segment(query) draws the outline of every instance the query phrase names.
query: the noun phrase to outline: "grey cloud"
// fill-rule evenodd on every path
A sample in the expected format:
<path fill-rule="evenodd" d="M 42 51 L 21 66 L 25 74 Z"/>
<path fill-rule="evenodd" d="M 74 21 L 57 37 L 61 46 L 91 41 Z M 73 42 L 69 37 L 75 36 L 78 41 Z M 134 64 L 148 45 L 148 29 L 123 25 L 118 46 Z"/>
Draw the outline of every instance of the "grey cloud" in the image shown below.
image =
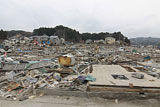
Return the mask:
<path fill-rule="evenodd" d="M 159 37 L 160 33 L 159 29 L 160 25 L 160 10 L 159 5 L 160 1 L 158 0 L 102 0 L 0 0 L 0 28 L 6 30 L 19 29 L 31 31 L 36 28 L 43 26 L 53 27 L 60 24 L 68 26 L 76 29 L 82 32 L 113 32 L 120 31 L 128 37 L 147 36 Z"/>

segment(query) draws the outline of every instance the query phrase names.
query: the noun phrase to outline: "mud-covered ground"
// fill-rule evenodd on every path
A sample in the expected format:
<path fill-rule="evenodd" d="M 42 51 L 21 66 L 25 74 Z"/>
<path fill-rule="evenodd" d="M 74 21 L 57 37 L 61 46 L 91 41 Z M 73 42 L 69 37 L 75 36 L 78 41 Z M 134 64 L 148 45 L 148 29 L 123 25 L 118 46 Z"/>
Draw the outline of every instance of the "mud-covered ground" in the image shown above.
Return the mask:
<path fill-rule="evenodd" d="M 136 100 L 129 100 L 111 99 L 95 98 L 87 98 L 73 97 L 69 97 L 51 96 L 42 96 L 44 97 L 33 98 L 35 99 L 30 99 L 23 101 L 8 101 L 1 99 L 0 100 L 0 107 L 160 107 L 160 101 L 159 101 L 155 99 Z"/>

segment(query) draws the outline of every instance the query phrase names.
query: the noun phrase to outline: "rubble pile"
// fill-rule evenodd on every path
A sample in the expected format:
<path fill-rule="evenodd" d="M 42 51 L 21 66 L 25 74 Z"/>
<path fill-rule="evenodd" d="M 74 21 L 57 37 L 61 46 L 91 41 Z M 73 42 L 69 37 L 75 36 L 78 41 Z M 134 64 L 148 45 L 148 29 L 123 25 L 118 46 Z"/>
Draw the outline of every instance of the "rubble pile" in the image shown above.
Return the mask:
<path fill-rule="evenodd" d="M 88 71 L 92 69 L 91 68 L 90 66 L 82 70 L 80 71 L 82 72 L 74 71 L 74 67 L 57 67 L 52 65 L 52 66 L 40 68 L 32 69 L 33 70 L 28 70 L 29 68 L 23 71 L 22 70 L 18 71 L 7 71 L 3 73 L 1 73 L 5 75 L 1 75 L 0 82 L 1 89 L 0 90 L 0 96 L 3 98 L 7 98 L 15 100 L 17 99 L 21 99 L 21 97 L 26 97 L 26 93 L 30 95 L 27 96 L 32 95 L 34 91 L 34 89 L 49 88 L 58 88 L 66 90 L 80 90 L 80 84 L 81 85 L 86 84 L 88 80 L 89 81 L 95 81 L 95 77 L 94 79 L 92 76 L 84 74 L 85 73 L 90 72 Z M 83 89 L 81 89 L 81 90 L 85 90 Z"/>
<path fill-rule="evenodd" d="M 96 78 L 92 76 L 92 64 L 105 65 L 120 65 L 126 69 L 127 71 L 132 72 L 140 71 L 147 74 L 152 76 L 158 79 L 160 78 L 160 64 L 158 64 L 160 57 L 160 53 L 157 49 L 143 48 L 128 46 L 124 46 L 122 47 L 114 45 L 94 44 L 64 44 L 52 46 L 48 45 L 34 43 L 30 42 L 24 43 L 16 43 L 9 47 L 10 51 L 5 50 L 1 51 L 0 62 L 0 97 L 5 99 L 20 100 L 26 99 L 31 97 L 34 93 L 36 89 L 48 88 L 54 89 L 54 88 L 62 90 L 72 90 L 87 91 L 87 84 L 90 80 L 90 82 L 96 81 Z M 136 73 L 132 73 L 132 77 L 138 79 L 145 79 L 143 74 Z M 118 75 L 119 78 L 123 77 Z"/>

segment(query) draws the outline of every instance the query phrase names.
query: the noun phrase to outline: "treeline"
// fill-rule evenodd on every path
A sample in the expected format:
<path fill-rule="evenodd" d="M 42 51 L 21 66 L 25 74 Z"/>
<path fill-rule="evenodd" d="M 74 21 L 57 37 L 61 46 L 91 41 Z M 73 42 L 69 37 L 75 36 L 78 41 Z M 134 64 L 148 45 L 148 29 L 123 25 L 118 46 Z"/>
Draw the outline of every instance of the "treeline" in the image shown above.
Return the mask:
<path fill-rule="evenodd" d="M 0 40 L 4 40 L 7 39 L 7 34 L 8 36 L 7 31 L 3 31 L 1 28 L 0 33 Z"/>
<path fill-rule="evenodd" d="M 116 39 L 116 40 L 120 40 L 126 43 L 130 44 L 130 40 L 126 37 L 120 32 L 110 33 L 106 32 L 96 33 L 80 33 L 74 29 L 68 28 L 69 27 L 65 27 L 61 25 L 59 26 L 54 27 L 56 28 L 50 28 L 42 27 L 38 29 L 34 29 L 33 31 L 33 35 L 35 35 L 40 36 L 45 34 L 49 36 L 54 35 L 56 35 L 60 37 L 61 38 L 65 38 L 66 41 L 78 42 L 82 40 L 86 41 L 88 39 L 94 40 L 98 40 L 103 39 L 103 40 L 107 37 L 112 37 Z"/>
<path fill-rule="evenodd" d="M 32 36 L 32 32 L 29 32 L 18 30 L 5 31 L 1 29 L 0 32 L 0 42 L 2 42 L 7 39 L 13 36 L 18 36 L 16 35 L 25 36 L 29 36 L 27 37 Z"/>
<path fill-rule="evenodd" d="M 8 37 L 17 36 L 15 35 L 28 36 L 32 36 L 32 32 L 28 32 L 20 30 L 10 30 L 12 31 L 7 31 L 7 33 Z"/>
<path fill-rule="evenodd" d="M 59 26 L 54 27 L 56 28 L 50 28 L 42 27 L 38 29 L 34 29 L 33 31 L 33 35 L 35 35 L 40 36 L 45 34 L 49 36 L 54 35 L 56 35 L 60 37 L 58 38 L 63 38 L 67 41 L 77 42 L 80 41 L 80 33 L 77 31 L 67 27 L 65 27 L 61 25 Z"/>

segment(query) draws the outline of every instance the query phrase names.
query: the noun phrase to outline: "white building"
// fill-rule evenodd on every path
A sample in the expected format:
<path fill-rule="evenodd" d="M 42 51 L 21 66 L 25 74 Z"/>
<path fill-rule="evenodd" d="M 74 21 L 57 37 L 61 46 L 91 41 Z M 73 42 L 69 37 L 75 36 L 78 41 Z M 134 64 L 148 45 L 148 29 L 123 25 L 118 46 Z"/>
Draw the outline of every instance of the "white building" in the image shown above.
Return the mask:
<path fill-rule="evenodd" d="M 35 36 L 31 37 L 34 38 L 32 39 L 38 41 L 40 43 L 45 43 L 49 44 L 58 45 L 62 42 L 61 41 L 58 36 L 50 36 L 45 35 L 41 36 Z M 63 40 L 63 42 L 64 42 L 64 41 Z"/>
<path fill-rule="evenodd" d="M 111 37 L 107 37 L 105 38 L 106 44 L 114 44 L 116 41 L 116 39 Z"/>
<path fill-rule="evenodd" d="M 49 36 L 45 35 L 41 35 L 43 36 L 40 36 L 40 40 L 43 41 L 48 41 L 49 40 Z"/>
<path fill-rule="evenodd" d="M 105 41 L 101 39 L 102 40 L 94 40 L 94 43 L 103 44 L 105 44 Z"/>
<path fill-rule="evenodd" d="M 38 41 L 40 43 L 47 42 L 49 40 L 49 36 L 45 35 L 41 35 L 43 36 L 35 36 L 31 37 L 34 38 L 32 39 Z"/>
<path fill-rule="evenodd" d="M 91 39 L 87 39 L 86 42 L 86 44 L 92 43 L 92 40 Z"/>

